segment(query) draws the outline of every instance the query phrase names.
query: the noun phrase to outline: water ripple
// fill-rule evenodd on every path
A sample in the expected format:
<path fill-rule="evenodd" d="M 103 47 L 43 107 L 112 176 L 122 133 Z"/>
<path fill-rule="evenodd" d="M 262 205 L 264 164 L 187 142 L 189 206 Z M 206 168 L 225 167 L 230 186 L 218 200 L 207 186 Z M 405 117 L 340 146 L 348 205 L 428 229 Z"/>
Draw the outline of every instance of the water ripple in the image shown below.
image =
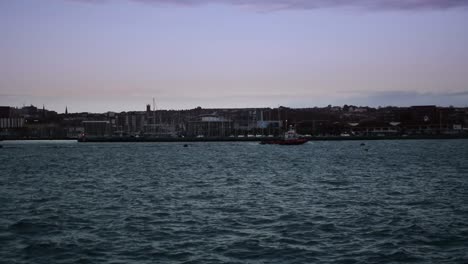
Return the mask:
<path fill-rule="evenodd" d="M 361 142 L 313 142 L 292 148 L 270 145 L 262 146 L 250 143 L 194 143 L 185 149 L 182 144 L 72 144 L 65 142 L 6 143 L 0 157 L 0 259 L 7 263 L 468 263 L 468 231 L 468 140 L 378 141 L 366 142 L 367 151 L 362 151 Z"/>

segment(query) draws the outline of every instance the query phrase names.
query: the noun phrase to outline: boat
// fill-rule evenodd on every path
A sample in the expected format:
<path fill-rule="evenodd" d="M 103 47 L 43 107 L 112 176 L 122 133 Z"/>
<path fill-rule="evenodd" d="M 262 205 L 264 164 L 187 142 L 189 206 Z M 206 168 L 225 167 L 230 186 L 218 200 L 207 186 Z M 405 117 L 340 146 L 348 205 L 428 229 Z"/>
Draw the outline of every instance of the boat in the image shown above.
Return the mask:
<path fill-rule="evenodd" d="M 267 144 L 286 145 L 300 145 L 305 143 L 309 141 L 309 139 L 305 138 L 300 138 L 294 129 L 290 128 L 284 135 L 284 137 L 280 139 L 276 139 L 264 140 L 259 143 L 262 144 Z"/>

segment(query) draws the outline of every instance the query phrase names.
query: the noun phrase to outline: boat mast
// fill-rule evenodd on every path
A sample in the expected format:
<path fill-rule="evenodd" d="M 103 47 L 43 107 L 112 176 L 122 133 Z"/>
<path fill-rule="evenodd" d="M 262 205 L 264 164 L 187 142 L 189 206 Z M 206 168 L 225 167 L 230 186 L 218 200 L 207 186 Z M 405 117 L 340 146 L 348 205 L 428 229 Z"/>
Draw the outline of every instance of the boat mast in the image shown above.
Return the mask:
<path fill-rule="evenodd" d="M 278 104 L 278 132 L 281 137 L 281 129 L 282 123 L 280 115 L 280 107 Z"/>
<path fill-rule="evenodd" d="M 155 106 L 156 108 L 155 103 L 155 99 L 153 96 L 153 137 L 156 133 L 156 111 Z"/>

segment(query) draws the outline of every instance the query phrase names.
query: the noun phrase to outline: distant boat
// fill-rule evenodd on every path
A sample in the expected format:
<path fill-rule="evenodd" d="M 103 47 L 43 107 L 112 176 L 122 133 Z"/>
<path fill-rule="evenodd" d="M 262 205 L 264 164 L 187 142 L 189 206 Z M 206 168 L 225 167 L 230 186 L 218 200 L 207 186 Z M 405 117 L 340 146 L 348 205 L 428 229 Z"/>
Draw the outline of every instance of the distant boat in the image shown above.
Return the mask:
<path fill-rule="evenodd" d="M 308 139 L 304 138 L 299 138 L 298 135 L 294 129 L 290 128 L 285 134 L 283 138 L 282 139 L 272 140 L 264 140 L 259 143 L 262 144 L 267 144 L 286 145 L 300 145 L 305 143 L 309 141 Z"/>

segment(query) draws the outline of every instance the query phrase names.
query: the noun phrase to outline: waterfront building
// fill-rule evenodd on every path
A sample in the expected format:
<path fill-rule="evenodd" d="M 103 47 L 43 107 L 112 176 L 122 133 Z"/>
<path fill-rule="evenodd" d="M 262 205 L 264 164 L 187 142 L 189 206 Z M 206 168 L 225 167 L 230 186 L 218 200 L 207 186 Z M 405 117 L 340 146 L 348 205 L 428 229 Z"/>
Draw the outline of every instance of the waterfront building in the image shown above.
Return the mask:
<path fill-rule="evenodd" d="M 233 132 L 233 121 L 224 117 L 213 114 L 210 115 L 205 115 L 199 116 L 192 120 L 188 122 L 187 131 L 187 135 L 194 137 L 198 136 L 209 137 L 225 137 L 230 136 Z"/>
<path fill-rule="evenodd" d="M 98 136 L 102 137 L 107 136 L 111 136 L 111 126 L 109 121 L 83 121 L 83 126 L 85 135 L 88 136 Z"/>

